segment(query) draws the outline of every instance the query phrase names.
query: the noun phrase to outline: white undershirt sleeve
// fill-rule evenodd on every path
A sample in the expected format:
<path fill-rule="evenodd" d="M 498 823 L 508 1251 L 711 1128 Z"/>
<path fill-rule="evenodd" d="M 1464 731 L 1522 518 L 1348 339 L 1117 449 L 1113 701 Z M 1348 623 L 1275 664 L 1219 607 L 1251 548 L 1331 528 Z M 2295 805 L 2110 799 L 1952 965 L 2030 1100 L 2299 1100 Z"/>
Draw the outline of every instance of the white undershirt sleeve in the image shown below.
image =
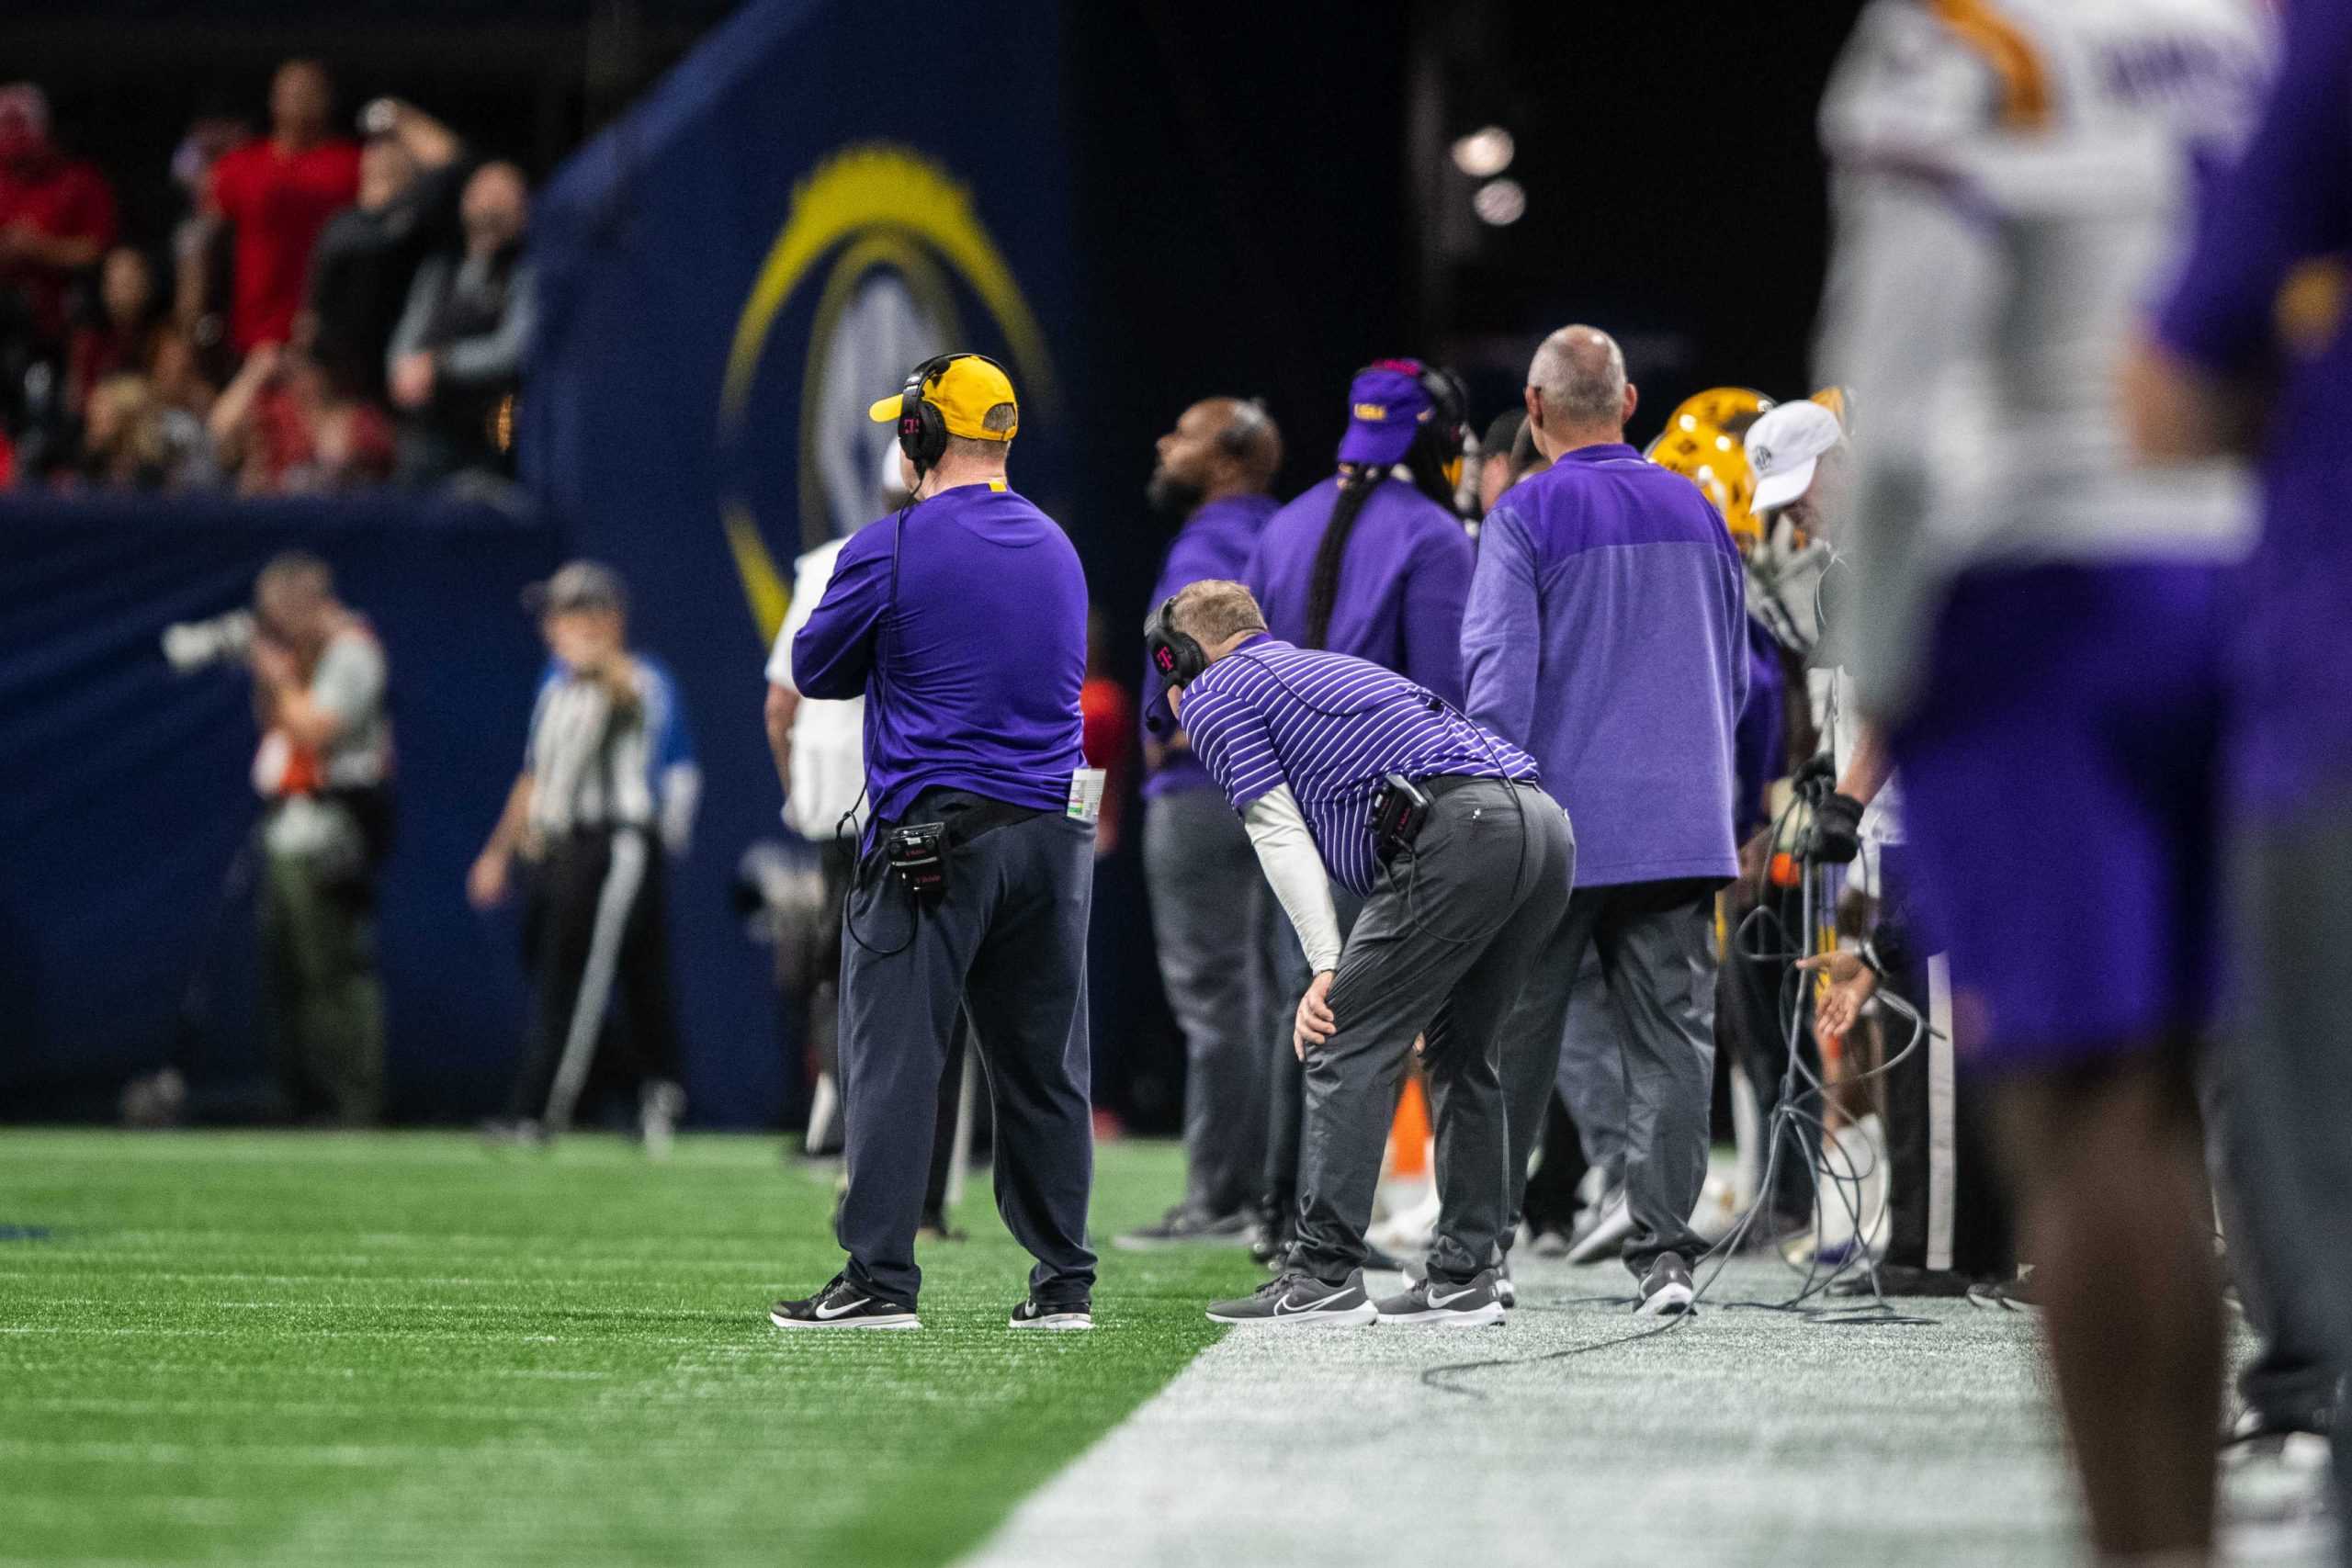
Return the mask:
<path fill-rule="evenodd" d="M 1266 877 L 1298 934 L 1312 974 L 1336 969 L 1343 947 L 1328 875 L 1299 805 L 1287 784 L 1281 784 L 1255 801 L 1243 812 L 1245 826 Z"/>

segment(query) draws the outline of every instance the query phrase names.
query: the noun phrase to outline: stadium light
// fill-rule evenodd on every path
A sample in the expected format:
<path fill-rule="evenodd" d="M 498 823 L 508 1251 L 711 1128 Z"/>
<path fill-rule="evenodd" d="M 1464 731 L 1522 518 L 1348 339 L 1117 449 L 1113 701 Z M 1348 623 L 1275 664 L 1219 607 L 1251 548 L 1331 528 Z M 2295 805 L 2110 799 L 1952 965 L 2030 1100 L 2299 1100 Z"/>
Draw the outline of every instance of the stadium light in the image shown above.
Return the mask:
<path fill-rule="evenodd" d="M 1504 226 L 1517 221 L 1525 212 L 1526 197 L 1523 188 L 1517 181 L 1506 178 L 1492 180 L 1481 186 L 1473 197 L 1473 209 L 1481 220 L 1490 225 Z"/>
<path fill-rule="evenodd" d="M 1476 179 L 1488 179 L 1500 174 L 1510 166 L 1515 154 L 1515 141 L 1510 132 L 1499 126 L 1489 125 L 1457 139 L 1452 146 L 1452 156 L 1456 165 L 1464 175 Z"/>

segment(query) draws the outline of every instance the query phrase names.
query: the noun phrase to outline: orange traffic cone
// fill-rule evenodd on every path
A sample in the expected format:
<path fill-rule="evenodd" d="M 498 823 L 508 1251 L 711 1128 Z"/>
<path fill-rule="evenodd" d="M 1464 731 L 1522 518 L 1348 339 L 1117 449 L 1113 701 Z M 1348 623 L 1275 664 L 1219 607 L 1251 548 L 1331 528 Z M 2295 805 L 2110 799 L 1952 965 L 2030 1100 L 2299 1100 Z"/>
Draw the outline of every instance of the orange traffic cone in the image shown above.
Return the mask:
<path fill-rule="evenodd" d="M 1404 1179 L 1424 1179 L 1430 1173 L 1430 1125 L 1426 1097 L 1419 1076 L 1408 1076 L 1399 1098 L 1390 1142 L 1388 1173 L 1391 1178 Z"/>

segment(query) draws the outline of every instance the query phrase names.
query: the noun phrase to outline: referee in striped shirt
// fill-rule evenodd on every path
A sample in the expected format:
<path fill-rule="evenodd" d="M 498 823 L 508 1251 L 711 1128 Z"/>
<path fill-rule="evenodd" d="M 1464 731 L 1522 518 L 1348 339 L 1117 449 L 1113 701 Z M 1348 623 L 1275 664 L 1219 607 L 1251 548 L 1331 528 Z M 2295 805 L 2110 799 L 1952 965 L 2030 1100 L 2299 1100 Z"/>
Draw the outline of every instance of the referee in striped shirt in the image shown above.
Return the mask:
<path fill-rule="evenodd" d="M 469 879 L 469 898 L 481 909 L 503 901 L 518 852 L 533 864 L 525 936 L 537 994 L 534 1021 L 513 1092 L 509 1122 L 492 1127 L 502 1136 L 530 1144 L 568 1127 L 588 1085 L 609 1006 L 618 1012 L 639 1095 L 641 1134 L 649 1156 L 665 1156 L 684 1107 L 664 912 L 664 856 L 684 853 L 701 784 L 673 683 L 661 663 L 627 645 L 627 590 L 609 567 L 583 560 L 571 562 L 526 594 L 526 604 L 537 612 L 551 657 L 534 705 L 524 769 Z"/>
<path fill-rule="evenodd" d="M 1534 761 L 1405 677 L 1364 660 L 1273 640 L 1254 598 L 1240 583 L 1205 580 L 1164 602 L 1146 636 L 1198 758 L 1243 818 L 1267 878 L 1297 930 L 1314 976 L 1296 1010 L 1294 1044 L 1306 1066 L 1306 1104 L 1295 1239 L 1283 1272 L 1252 1296 L 1211 1306 L 1215 1321 L 1262 1325 L 1406 1323 L 1464 1326 L 1500 1322 L 1505 1313 L 1493 1271 L 1510 1193 L 1498 1035 L 1533 959 L 1559 924 L 1572 886 L 1575 847 L 1565 811 L 1538 787 Z M 1421 1035 L 1437 1133 L 1437 1178 L 1443 1208 L 1425 1280 L 1374 1305 L 1363 1287 L 1365 1234 L 1405 1058 Z M 1427 804 L 1419 826 L 1384 837 L 1375 828 L 1376 798 L 1402 784 Z M 1367 899 L 1343 946 L 1329 884 L 1334 881 Z"/>

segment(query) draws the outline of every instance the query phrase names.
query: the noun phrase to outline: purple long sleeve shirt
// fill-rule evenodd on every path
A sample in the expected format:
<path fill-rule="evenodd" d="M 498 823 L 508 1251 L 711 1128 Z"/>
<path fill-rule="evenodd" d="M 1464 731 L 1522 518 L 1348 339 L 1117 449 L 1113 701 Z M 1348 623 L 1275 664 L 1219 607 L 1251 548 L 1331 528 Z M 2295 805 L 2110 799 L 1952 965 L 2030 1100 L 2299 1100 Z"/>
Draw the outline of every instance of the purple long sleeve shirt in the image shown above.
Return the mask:
<path fill-rule="evenodd" d="M 1170 544 L 1150 601 L 1155 607 L 1193 582 L 1207 580 L 1241 581 L 1264 525 L 1280 504 L 1271 496 L 1256 494 L 1221 498 L 1203 503 L 1187 520 Z M 1166 750 L 1160 766 L 1148 773 L 1141 790 L 1147 800 L 1191 790 L 1215 788 L 1214 782 L 1188 744 Z M 1147 734 L 1152 739 L 1174 741 L 1177 733 L 1163 716 L 1154 723 L 1154 714 L 1165 715 L 1159 677 L 1148 664 L 1144 685 Z"/>
<path fill-rule="evenodd" d="M 922 790 L 933 786 L 956 788 L 1017 806 L 1054 810 L 1066 807 L 1071 773 L 1083 766 L 1080 695 L 1085 674 L 1087 590 L 1078 554 L 1062 530 L 1026 499 L 1006 489 L 972 484 L 951 489 L 861 529 L 842 547 L 822 599 L 792 645 L 793 678 L 804 695 L 826 700 L 866 696 L 864 750 L 872 820 L 897 822 Z"/>
<path fill-rule="evenodd" d="M 1505 494 L 1484 525 L 1462 636 L 1470 717 L 1527 750 L 1537 761 L 1546 787 L 1567 811 L 1577 840 L 1577 886 L 1735 875 L 1736 730 L 1749 681 L 1742 565 L 1722 520 L 1698 488 L 1618 444 L 1576 449 Z"/>
<path fill-rule="evenodd" d="M 1392 478 L 1380 483 L 1364 501 L 1342 557 L 1325 649 L 1363 659 L 1404 675 L 1458 706 L 1464 696 L 1460 658 L 1462 619 L 1476 553 L 1459 520 L 1405 481 Z M 1336 477 L 1311 487 L 1267 520 L 1244 579 L 1258 599 L 1274 638 L 1304 645 L 1315 560 L 1339 491 Z"/>
<path fill-rule="evenodd" d="M 2257 612 L 2240 619 L 2234 770 L 2242 801 L 2259 814 L 2290 808 L 2352 781 L 2352 640 L 2343 629 L 2352 601 L 2352 536 L 2344 517 L 2352 481 L 2352 330 L 2339 313 L 2322 343 L 2294 351 L 2278 342 L 2279 303 L 2306 263 L 2341 264 L 2352 249 L 2352 0 L 2299 0 L 2285 8 L 2286 36 L 2279 72 L 2244 156 L 2206 188 L 2189 255 L 2158 320 L 2157 335 L 2177 353 L 2222 377 L 2277 380 L 2260 458 L 2263 535 L 2245 572 Z"/>

